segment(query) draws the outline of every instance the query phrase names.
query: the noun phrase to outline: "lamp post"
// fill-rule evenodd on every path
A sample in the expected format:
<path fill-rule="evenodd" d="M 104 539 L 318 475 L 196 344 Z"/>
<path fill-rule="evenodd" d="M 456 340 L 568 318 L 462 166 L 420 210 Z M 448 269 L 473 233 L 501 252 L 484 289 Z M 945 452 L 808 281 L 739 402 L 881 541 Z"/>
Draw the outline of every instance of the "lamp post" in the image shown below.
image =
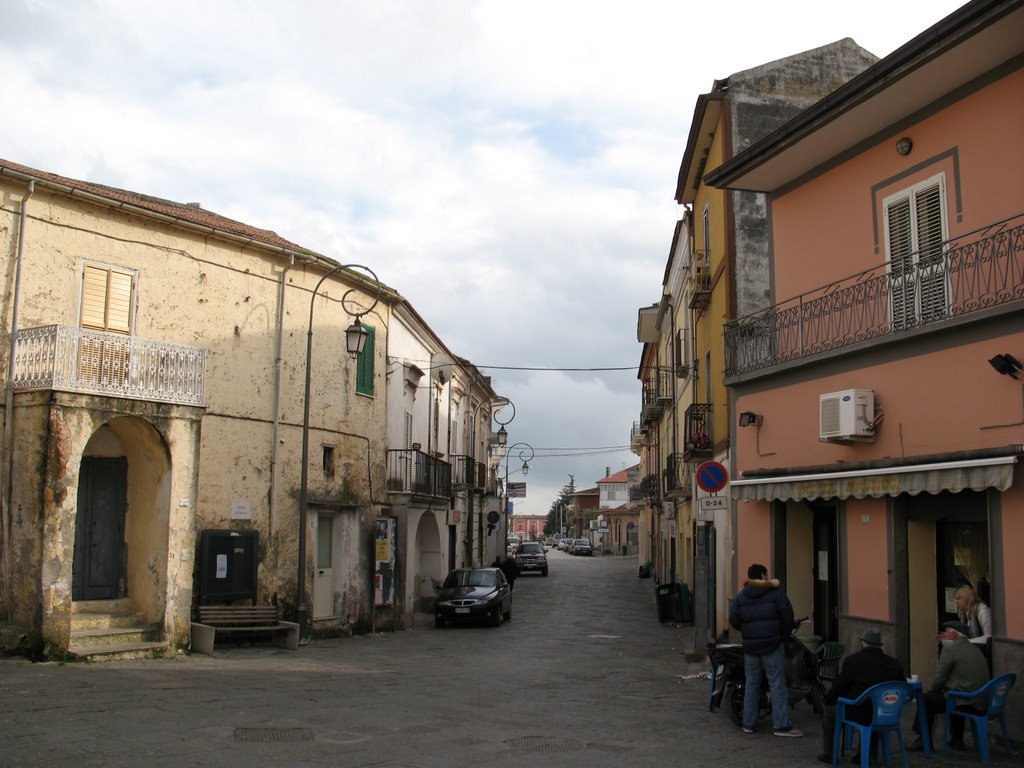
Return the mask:
<path fill-rule="evenodd" d="M 476 431 L 477 417 L 481 409 L 485 406 L 493 407 L 495 405 L 503 406 L 512 405 L 512 415 L 504 422 L 498 422 L 501 426 L 497 434 L 498 445 L 504 446 L 507 440 L 507 432 L 504 427 L 507 423 L 511 422 L 515 415 L 515 406 L 507 397 L 493 396 L 480 402 L 473 411 L 470 424 L 471 436 L 469 446 L 469 458 L 467 491 L 467 503 L 468 511 L 465 546 L 466 567 L 473 568 L 473 517 L 475 513 L 474 490 L 476 479 L 476 444 L 477 440 Z M 489 425 L 494 416 L 492 411 L 491 419 L 487 420 Z"/>
<path fill-rule="evenodd" d="M 301 459 L 298 535 L 297 609 L 300 639 L 304 641 L 308 640 L 308 611 L 305 595 L 306 569 L 306 532 L 308 520 L 308 463 L 313 317 L 316 298 L 321 286 L 328 278 L 344 269 L 357 268 L 366 272 L 373 278 L 376 295 L 368 308 L 356 313 L 350 312 L 346 306 L 346 299 L 358 289 L 352 288 L 343 293 L 340 303 L 343 311 L 355 319 L 346 330 L 346 348 L 351 358 L 356 359 L 362 351 L 369 333 L 361 323 L 361 317 L 374 309 L 380 299 L 381 285 L 375 273 L 367 267 L 355 263 L 336 266 L 322 276 L 313 291 L 310 301 L 309 323 L 307 336 Z"/>
<path fill-rule="evenodd" d="M 522 475 L 527 476 L 529 469 L 529 461 L 534 458 L 535 452 L 532 446 L 524 442 L 520 442 L 508 447 L 505 456 L 505 473 L 503 503 L 504 528 L 506 541 L 510 534 L 509 495 L 509 457 L 514 449 L 519 448 L 518 458 L 523 462 L 522 467 Z"/>

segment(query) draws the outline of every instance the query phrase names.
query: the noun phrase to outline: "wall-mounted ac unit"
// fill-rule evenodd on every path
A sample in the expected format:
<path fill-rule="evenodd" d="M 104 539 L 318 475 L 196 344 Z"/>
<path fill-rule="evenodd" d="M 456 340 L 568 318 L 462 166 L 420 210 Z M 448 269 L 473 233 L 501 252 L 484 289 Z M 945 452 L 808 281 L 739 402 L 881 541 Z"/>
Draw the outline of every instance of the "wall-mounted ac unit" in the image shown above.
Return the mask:
<path fill-rule="evenodd" d="M 875 438 L 874 424 L 875 418 L 873 389 L 850 389 L 819 395 L 820 431 L 819 440 L 826 442 L 851 443 L 856 442 L 872 442 Z"/>

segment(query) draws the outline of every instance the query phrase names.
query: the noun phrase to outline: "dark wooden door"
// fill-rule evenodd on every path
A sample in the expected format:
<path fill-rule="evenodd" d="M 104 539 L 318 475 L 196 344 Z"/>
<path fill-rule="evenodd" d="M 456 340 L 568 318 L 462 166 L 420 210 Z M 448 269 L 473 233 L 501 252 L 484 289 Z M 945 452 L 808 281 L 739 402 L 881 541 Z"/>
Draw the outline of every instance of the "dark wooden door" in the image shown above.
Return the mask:
<path fill-rule="evenodd" d="M 127 463 L 125 458 L 84 457 L 81 464 L 76 523 L 72 594 L 74 600 L 114 599 L 122 596 L 124 591 L 124 532 L 126 503 Z"/>

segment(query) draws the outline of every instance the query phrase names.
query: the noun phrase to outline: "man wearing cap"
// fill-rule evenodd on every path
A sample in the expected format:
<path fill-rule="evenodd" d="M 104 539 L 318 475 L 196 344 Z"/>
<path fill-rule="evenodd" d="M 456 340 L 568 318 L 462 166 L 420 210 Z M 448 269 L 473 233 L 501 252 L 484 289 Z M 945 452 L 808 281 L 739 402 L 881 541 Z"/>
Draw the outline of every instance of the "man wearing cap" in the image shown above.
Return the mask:
<path fill-rule="evenodd" d="M 905 680 L 901 662 L 883 652 L 881 634 L 877 628 L 868 628 L 859 638 L 859 650 L 845 657 L 840 674 L 825 697 L 826 708 L 822 720 L 822 752 L 817 755 L 817 761 L 831 764 L 836 711 L 836 704 L 839 698 L 855 699 L 869 688 L 879 683 Z M 847 717 L 857 723 L 870 724 L 872 717 L 872 708 L 869 701 L 847 709 Z M 872 749 L 877 739 L 872 737 Z"/>
<path fill-rule="evenodd" d="M 981 650 L 968 639 L 968 627 L 961 621 L 956 620 L 943 623 L 943 631 L 938 637 L 943 643 L 933 679 L 929 688 L 924 694 L 928 730 L 932 733 L 935 716 L 946 711 L 945 690 L 970 691 L 978 690 L 989 681 L 988 665 Z M 963 739 L 965 719 L 957 717 L 950 720 L 950 747 L 964 749 Z M 920 737 L 907 748 L 918 752 L 924 747 Z M 913 728 L 915 734 L 920 731 L 916 719 Z M 971 704 L 969 700 L 964 700 L 964 705 Z"/>
<path fill-rule="evenodd" d="M 753 733 L 757 725 L 762 674 L 767 677 L 772 703 L 773 731 L 776 736 L 791 737 L 803 736 L 802 732 L 794 728 L 789 717 L 788 694 L 785 676 L 784 641 L 797 625 L 791 603 L 777 579 L 768 579 L 768 571 L 764 565 L 754 564 L 748 568 L 748 577 L 743 588 L 734 598 L 730 606 L 729 619 L 731 626 L 741 632 L 745 675 L 743 729 L 745 733 Z"/>

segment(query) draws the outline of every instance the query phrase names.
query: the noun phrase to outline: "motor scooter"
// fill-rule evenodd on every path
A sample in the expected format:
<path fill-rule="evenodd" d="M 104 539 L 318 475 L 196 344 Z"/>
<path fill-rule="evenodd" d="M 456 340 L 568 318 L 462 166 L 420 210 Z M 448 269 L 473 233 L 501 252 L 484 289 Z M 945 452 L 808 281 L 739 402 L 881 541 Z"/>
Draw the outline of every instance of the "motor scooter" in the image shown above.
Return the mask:
<path fill-rule="evenodd" d="M 742 726 L 746 682 L 742 644 L 728 642 L 728 632 L 724 631 L 714 643 L 708 643 L 708 653 L 711 664 L 711 672 L 709 678 L 709 711 L 717 711 L 724 701 L 731 719 L 738 725 Z M 800 625 L 808 622 L 810 618 L 801 619 L 791 635 L 784 640 L 784 663 L 790 707 L 803 700 L 810 702 L 815 713 L 821 714 L 824 707 L 825 687 L 820 677 L 814 654 L 796 633 Z M 771 712 L 770 692 L 767 679 L 762 675 L 758 711 L 758 720 L 768 717 Z"/>

